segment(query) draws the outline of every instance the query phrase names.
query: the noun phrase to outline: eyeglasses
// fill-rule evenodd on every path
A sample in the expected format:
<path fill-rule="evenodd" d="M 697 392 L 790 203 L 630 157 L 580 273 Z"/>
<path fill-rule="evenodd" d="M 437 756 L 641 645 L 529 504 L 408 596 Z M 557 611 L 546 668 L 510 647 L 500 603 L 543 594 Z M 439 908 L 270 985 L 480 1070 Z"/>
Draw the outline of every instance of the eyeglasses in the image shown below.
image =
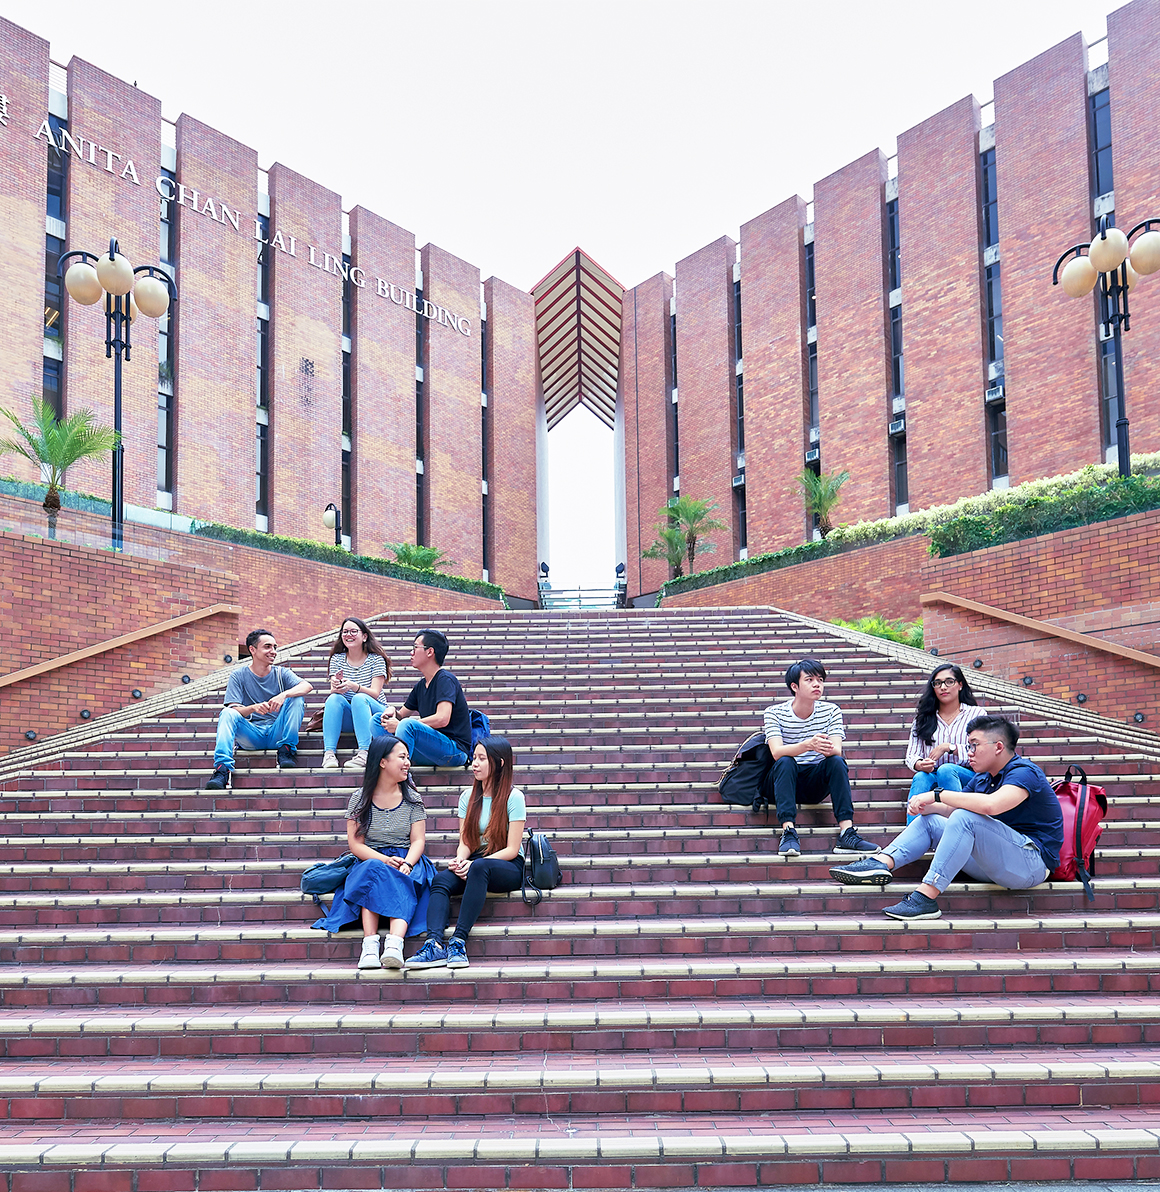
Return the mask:
<path fill-rule="evenodd" d="M 973 754 L 980 745 L 988 743 L 986 742 L 980 742 L 968 741 L 965 747 L 968 754 Z"/>
<path fill-rule="evenodd" d="M 953 677 L 951 678 L 933 680 L 932 686 L 935 688 L 944 688 L 948 689 L 954 686 L 958 685 L 959 681 Z"/>
<path fill-rule="evenodd" d="M 349 630 L 345 629 L 341 631 L 341 636 L 346 637 L 356 637 L 361 635 L 361 631 L 357 629 L 351 629 Z"/>

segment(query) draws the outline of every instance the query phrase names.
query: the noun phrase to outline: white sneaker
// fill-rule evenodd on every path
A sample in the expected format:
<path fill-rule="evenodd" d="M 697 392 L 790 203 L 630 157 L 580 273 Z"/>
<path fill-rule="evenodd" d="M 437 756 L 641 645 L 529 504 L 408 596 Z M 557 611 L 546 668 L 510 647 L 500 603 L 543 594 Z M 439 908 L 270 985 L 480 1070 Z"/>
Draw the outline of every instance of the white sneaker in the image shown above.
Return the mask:
<path fill-rule="evenodd" d="M 346 763 L 343 768 L 348 771 L 361 771 L 365 770 L 367 759 L 367 751 L 359 749 Z"/>
<path fill-rule="evenodd" d="M 339 769 L 339 763 L 335 751 L 325 751 L 323 757 L 322 768 L 327 769 Z"/>
<path fill-rule="evenodd" d="M 403 938 L 391 935 L 385 939 L 382 955 L 382 967 L 389 969 L 401 969 L 404 963 L 403 954 Z"/>
<path fill-rule="evenodd" d="M 383 968 L 379 952 L 380 942 L 378 934 L 364 938 L 362 948 L 357 967 L 361 970 L 378 969 Z"/>

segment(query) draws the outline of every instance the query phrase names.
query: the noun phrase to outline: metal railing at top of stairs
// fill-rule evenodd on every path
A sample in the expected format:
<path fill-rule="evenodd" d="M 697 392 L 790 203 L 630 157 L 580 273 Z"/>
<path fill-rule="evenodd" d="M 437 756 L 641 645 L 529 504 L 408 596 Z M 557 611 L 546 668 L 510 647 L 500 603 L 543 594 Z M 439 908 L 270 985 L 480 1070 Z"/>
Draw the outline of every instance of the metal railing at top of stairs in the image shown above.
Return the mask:
<path fill-rule="evenodd" d="M 539 588 L 539 601 L 541 610 L 551 610 L 574 609 L 578 610 L 599 609 L 622 609 L 627 607 L 627 587 L 623 583 L 611 588 L 595 588 L 553 589 L 541 581 Z"/>

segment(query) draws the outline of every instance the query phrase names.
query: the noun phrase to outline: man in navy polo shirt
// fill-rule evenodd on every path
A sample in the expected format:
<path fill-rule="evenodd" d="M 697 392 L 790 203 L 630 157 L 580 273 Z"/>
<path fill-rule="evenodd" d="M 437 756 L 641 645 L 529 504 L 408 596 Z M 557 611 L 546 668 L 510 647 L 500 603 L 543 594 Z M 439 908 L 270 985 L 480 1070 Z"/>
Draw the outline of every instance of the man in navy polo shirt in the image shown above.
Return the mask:
<path fill-rule="evenodd" d="M 407 745 L 412 765 L 464 766 L 471 751 L 470 711 L 462 687 L 454 674 L 442 666 L 449 648 L 448 638 L 438 630 L 426 629 L 414 639 L 410 665 L 422 675 L 398 710 L 388 709 L 372 727 L 372 734 L 392 733 Z"/>
<path fill-rule="evenodd" d="M 902 920 L 931 919 L 942 915 L 936 899 L 960 872 L 973 879 L 992 882 L 1010 889 L 1027 889 L 1042 883 L 1058 863 L 1064 834 L 1060 804 L 1042 769 L 1014 752 L 1019 736 L 1016 726 L 1004 717 L 983 714 L 968 725 L 968 761 L 975 774 L 964 791 L 930 791 L 912 797 L 907 811 L 917 817 L 893 842 L 876 855 L 829 871 L 842 884 L 888 884 L 896 867 L 916 860 L 933 847 L 934 856 L 923 882 L 899 903 L 885 909 L 885 915 Z"/>

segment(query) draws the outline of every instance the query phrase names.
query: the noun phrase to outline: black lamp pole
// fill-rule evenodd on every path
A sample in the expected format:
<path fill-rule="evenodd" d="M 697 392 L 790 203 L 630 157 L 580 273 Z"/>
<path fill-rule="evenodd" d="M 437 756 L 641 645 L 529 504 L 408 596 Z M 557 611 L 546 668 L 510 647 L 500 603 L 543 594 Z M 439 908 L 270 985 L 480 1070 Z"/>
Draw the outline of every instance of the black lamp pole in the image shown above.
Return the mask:
<path fill-rule="evenodd" d="M 333 526 L 335 538 L 335 546 L 342 547 L 342 520 L 341 509 L 333 502 L 327 505 L 324 511 L 324 524 L 329 526 L 333 521 Z"/>

